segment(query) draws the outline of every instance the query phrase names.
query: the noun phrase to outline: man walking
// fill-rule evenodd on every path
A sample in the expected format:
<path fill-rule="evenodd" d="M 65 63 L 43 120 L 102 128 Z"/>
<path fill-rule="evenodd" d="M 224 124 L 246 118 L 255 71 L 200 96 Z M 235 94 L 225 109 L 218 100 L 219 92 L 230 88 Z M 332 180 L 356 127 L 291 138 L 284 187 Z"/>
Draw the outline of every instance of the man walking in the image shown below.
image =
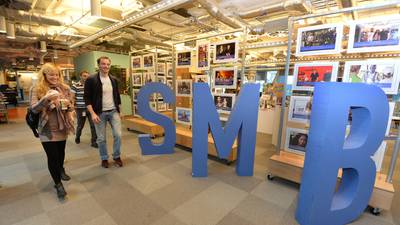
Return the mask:
<path fill-rule="evenodd" d="M 85 102 L 84 97 L 84 85 L 89 75 L 90 74 L 86 71 L 82 71 L 80 74 L 80 81 L 72 85 L 71 91 L 74 95 L 75 103 L 75 107 L 77 119 L 77 127 L 76 132 L 75 143 L 78 144 L 80 143 L 80 139 L 81 133 L 86 121 L 86 117 L 87 117 L 90 125 L 91 135 L 91 146 L 95 148 L 98 148 L 98 144 L 96 143 L 97 137 L 95 127 L 91 117 L 91 114 L 87 111 Z"/>
<path fill-rule="evenodd" d="M 110 75 L 109 73 L 111 61 L 108 57 L 103 56 L 96 60 L 99 68 L 99 72 L 89 77 L 85 83 L 84 94 L 85 102 L 88 110 L 92 117 L 95 126 L 97 137 L 97 142 L 99 146 L 99 151 L 101 159 L 101 166 L 105 168 L 109 167 L 107 146 L 106 141 L 106 125 L 108 121 L 111 126 L 114 140 L 113 147 L 113 158 L 116 165 L 122 168 L 123 164 L 120 157 L 121 135 L 121 130 L 120 107 L 121 101 L 116 78 Z"/>

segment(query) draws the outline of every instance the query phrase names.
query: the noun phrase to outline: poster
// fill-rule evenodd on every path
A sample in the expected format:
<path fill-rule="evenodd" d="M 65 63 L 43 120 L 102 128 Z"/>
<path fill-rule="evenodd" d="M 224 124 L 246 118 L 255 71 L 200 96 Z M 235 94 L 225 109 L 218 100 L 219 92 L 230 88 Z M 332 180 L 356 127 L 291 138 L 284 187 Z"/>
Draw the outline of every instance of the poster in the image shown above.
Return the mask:
<path fill-rule="evenodd" d="M 308 131 L 306 130 L 299 129 L 287 127 L 286 130 L 285 149 L 285 150 L 298 154 L 304 155 L 306 151 L 306 148 L 308 140 Z"/>
<path fill-rule="evenodd" d="M 350 24 L 350 30 L 349 37 L 347 53 L 370 52 L 393 51 L 400 50 L 399 30 L 400 28 L 400 17 L 396 16 L 391 18 L 390 17 L 380 18 L 376 18 L 371 20 L 355 21 Z"/>
<path fill-rule="evenodd" d="M 296 51 L 296 55 L 299 56 L 315 55 L 330 54 L 336 54 L 340 53 L 341 42 L 342 38 L 343 30 L 343 25 L 339 24 L 328 24 L 322 25 L 308 27 L 298 28 Z"/>
<path fill-rule="evenodd" d="M 303 123 L 309 123 L 311 113 L 312 103 L 312 98 L 309 96 L 292 96 L 290 100 L 289 111 L 288 117 L 288 121 Z"/>
<path fill-rule="evenodd" d="M 149 68 L 153 68 L 154 66 L 154 54 L 150 53 L 152 54 L 147 54 L 143 56 L 143 66 L 145 69 Z"/>
<path fill-rule="evenodd" d="M 180 52 L 177 52 L 176 59 L 176 67 L 179 68 L 187 68 L 191 67 L 191 51 L 184 51 Z"/>
<path fill-rule="evenodd" d="M 195 75 L 194 78 L 194 82 L 197 83 L 205 83 L 209 84 L 209 76 L 207 75 Z"/>
<path fill-rule="evenodd" d="M 397 94 L 398 90 L 399 82 L 399 65 L 398 60 L 384 59 L 386 60 L 376 60 L 358 61 L 354 61 L 346 62 L 344 72 L 343 78 L 343 82 L 360 83 L 366 83 L 375 85 L 381 88 L 387 94 Z"/>
<path fill-rule="evenodd" d="M 176 107 L 176 122 L 179 123 L 187 125 L 191 125 L 192 119 L 192 110 L 188 108 L 186 108 Z"/>
<path fill-rule="evenodd" d="M 292 90 L 313 90 L 314 83 L 319 82 L 332 82 L 336 81 L 337 77 L 338 66 L 338 62 L 317 62 L 313 63 L 305 63 L 295 64 L 294 73 L 293 86 Z"/>
<path fill-rule="evenodd" d="M 143 85 L 142 80 L 142 74 L 140 73 L 135 73 L 133 74 L 132 75 L 132 86 L 135 87 L 139 87 Z"/>
<path fill-rule="evenodd" d="M 197 54 L 197 60 L 196 65 L 197 69 L 202 70 L 208 70 L 210 65 L 210 43 L 208 42 L 197 42 L 196 46 Z"/>
<path fill-rule="evenodd" d="M 142 64 L 142 56 L 132 56 L 131 59 L 131 65 L 133 70 L 142 69 L 143 65 Z"/>
<path fill-rule="evenodd" d="M 191 97 L 192 95 L 192 81 L 191 79 L 187 79 L 185 80 L 176 80 L 176 96 Z"/>
<path fill-rule="evenodd" d="M 231 40 L 227 41 L 221 42 L 213 44 L 215 45 L 214 59 L 213 57 L 214 64 L 215 63 L 237 62 L 238 57 L 239 46 L 239 42 L 236 40 Z"/>
<path fill-rule="evenodd" d="M 214 83 L 213 84 L 214 88 L 228 88 L 235 89 L 237 85 L 237 71 L 236 67 L 222 67 L 218 68 L 215 68 L 213 72 L 213 79 Z"/>
<path fill-rule="evenodd" d="M 232 110 L 234 105 L 235 99 L 236 94 L 214 94 L 213 99 L 214 97 L 214 103 L 216 108 L 218 112 L 222 113 L 226 113 L 229 114 Z"/>

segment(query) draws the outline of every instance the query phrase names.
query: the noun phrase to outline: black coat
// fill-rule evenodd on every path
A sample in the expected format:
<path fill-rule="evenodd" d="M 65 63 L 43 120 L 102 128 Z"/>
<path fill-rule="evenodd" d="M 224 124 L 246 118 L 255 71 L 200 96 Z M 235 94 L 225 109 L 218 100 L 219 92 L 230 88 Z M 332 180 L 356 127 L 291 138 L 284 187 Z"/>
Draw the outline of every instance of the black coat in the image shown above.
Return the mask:
<path fill-rule="evenodd" d="M 90 76 L 86 81 L 84 87 L 84 94 L 85 104 L 88 105 L 92 105 L 93 110 L 97 115 L 101 114 L 102 110 L 102 94 L 103 92 L 102 85 L 99 72 L 95 74 Z M 121 104 L 121 100 L 119 92 L 117 79 L 111 75 L 109 75 L 111 82 L 113 90 L 113 96 L 114 104 L 115 106 L 117 111 L 120 112 L 119 105 Z"/>

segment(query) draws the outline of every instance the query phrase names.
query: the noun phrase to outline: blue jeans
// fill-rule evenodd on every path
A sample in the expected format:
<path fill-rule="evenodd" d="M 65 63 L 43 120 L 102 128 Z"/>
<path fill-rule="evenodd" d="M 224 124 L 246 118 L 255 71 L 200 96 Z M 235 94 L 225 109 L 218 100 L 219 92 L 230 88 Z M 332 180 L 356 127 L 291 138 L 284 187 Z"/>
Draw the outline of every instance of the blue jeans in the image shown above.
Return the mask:
<path fill-rule="evenodd" d="M 99 151 L 101 159 L 102 160 L 108 160 L 108 155 L 106 139 L 106 125 L 108 121 L 111 125 L 114 142 L 113 145 L 113 159 L 119 158 L 120 157 L 121 135 L 121 120 L 119 114 L 116 110 L 113 110 L 109 112 L 103 112 L 99 115 L 100 121 L 97 125 L 95 122 L 95 126 L 97 137 L 97 143 L 99 147 Z"/>

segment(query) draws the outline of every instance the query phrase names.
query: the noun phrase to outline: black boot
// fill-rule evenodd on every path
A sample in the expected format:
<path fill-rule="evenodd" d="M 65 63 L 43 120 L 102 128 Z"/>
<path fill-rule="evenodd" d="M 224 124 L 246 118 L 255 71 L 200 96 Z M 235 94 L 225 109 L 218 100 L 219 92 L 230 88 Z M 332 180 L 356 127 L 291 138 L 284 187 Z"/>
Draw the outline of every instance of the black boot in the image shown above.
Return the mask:
<path fill-rule="evenodd" d="M 55 188 L 57 192 L 57 196 L 60 200 L 64 200 L 64 199 L 67 194 L 64 188 L 62 183 L 61 182 L 59 183 L 54 185 Z"/>
<path fill-rule="evenodd" d="M 70 176 L 65 173 L 65 170 L 62 170 L 61 173 L 61 179 L 64 181 L 68 181 L 72 178 Z"/>

